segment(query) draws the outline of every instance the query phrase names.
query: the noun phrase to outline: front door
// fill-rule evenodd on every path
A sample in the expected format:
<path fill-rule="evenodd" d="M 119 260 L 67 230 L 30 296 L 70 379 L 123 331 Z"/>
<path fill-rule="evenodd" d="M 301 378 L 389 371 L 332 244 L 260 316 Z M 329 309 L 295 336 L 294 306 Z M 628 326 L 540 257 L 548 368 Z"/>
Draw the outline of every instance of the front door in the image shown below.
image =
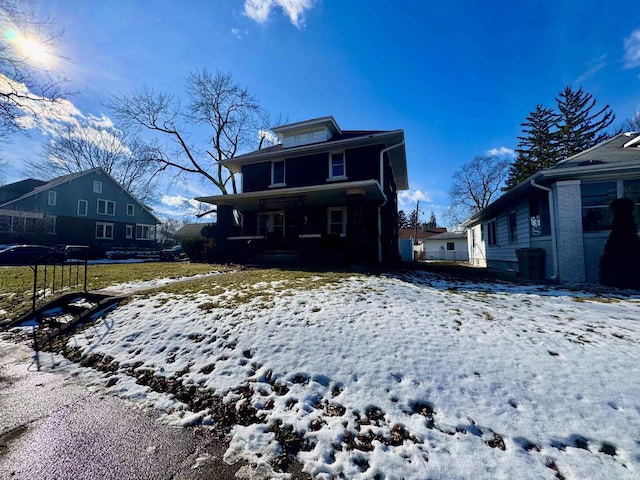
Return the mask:
<path fill-rule="evenodd" d="M 277 239 L 284 239 L 285 233 L 284 211 L 273 211 L 269 212 L 262 212 L 258 214 L 258 234 Z"/>

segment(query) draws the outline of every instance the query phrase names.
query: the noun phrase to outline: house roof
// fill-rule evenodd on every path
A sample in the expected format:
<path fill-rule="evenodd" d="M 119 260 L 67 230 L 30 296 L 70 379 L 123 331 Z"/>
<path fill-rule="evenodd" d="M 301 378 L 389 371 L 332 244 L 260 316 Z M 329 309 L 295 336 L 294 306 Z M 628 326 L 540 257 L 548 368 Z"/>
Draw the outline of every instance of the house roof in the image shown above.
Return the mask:
<path fill-rule="evenodd" d="M 201 231 L 203 227 L 208 226 L 215 225 L 215 223 L 204 223 L 192 223 L 183 225 L 182 227 L 175 232 L 175 236 L 179 238 L 196 238 L 202 236 Z"/>
<path fill-rule="evenodd" d="M 307 155 L 341 149 L 372 145 L 382 144 L 386 147 L 397 145 L 404 141 L 404 130 L 385 131 L 363 130 L 349 130 L 340 132 L 327 141 L 286 148 L 279 145 L 240 155 L 222 162 L 226 167 L 235 172 L 240 172 L 243 165 L 281 159 L 288 157 Z M 408 178 L 406 162 L 406 152 L 403 145 L 388 152 L 389 157 L 398 190 L 408 190 Z"/>
<path fill-rule="evenodd" d="M 333 116 L 328 116 L 294 123 L 271 128 L 273 132 L 280 137 L 298 132 L 307 131 L 316 128 L 320 126 L 328 128 L 330 132 L 334 135 L 342 133 L 340 128 L 335 120 Z"/>
<path fill-rule="evenodd" d="M 535 189 L 541 192 L 534 184 L 546 186 L 560 180 L 578 179 L 582 180 L 595 179 L 602 180 L 618 178 L 625 175 L 632 175 L 637 176 L 640 171 L 640 132 L 629 132 L 619 134 L 589 149 L 565 159 L 546 169 L 532 175 L 497 199 L 484 209 L 474 215 L 461 225 L 468 227 L 496 214 L 505 206 L 529 194 Z"/>
<path fill-rule="evenodd" d="M 418 228 L 417 231 L 413 228 L 399 228 L 399 238 L 402 239 L 414 238 L 417 240 L 431 237 L 447 232 L 447 229 L 443 227 L 437 227 L 435 228 L 426 228 L 428 229 Z"/>
<path fill-rule="evenodd" d="M 379 184 L 376 180 L 332 183 L 324 185 L 314 185 L 301 187 L 281 188 L 268 191 L 258 191 L 243 193 L 201 197 L 197 197 L 195 200 L 215 205 L 226 205 L 242 211 L 258 210 L 266 203 L 275 207 L 284 204 L 295 203 L 303 201 L 308 205 L 339 205 L 344 204 L 346 194 L 352 190 L 361 192 L 370 200 L 382 202 L 385 198 Z"/>
<path fill-rule="evenodd" d="M 425 240 L 433 241 L 452 240 L 466 240 L 468 234 L 464 233 L 448 232 L 437 234 L 426 238 Z"/>
<path fill-rule="evenodd" d="M 0 204 L 0 208 L 3 208 L 21 200 L 56 187 L 62 184 L 87 175 L 97 171 L 101 171 L 105 175 L 113 182 L 120 186 L 124 190 L 126 191 L 114 178 L 100 167 L 95 168 L 57 177 L 47 182 L 38 180 L 34 180 L 30 179 L 21 182 L 25 182 L 31 180 L 36 187 L 4 203 Z M 161 223 L 159 219 L 152 213 L 146 205 L 136 199 L 127 191 L 127 192 L 132 199 L 138 203 L 159 223 Z M 4 187 L 7 187 L 16 184 L 11 184 Z"/>

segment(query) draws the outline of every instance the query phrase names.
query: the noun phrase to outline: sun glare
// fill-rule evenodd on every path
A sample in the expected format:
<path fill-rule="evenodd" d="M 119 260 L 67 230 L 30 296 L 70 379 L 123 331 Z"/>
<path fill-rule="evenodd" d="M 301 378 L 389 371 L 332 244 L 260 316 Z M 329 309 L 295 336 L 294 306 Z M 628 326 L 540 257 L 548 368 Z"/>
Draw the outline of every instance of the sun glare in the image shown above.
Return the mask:
<path fill-rule="evenodd" d="M 50 67 L 54 65 L 55 61 L 55 56 L 48 45 L 47 45 L 33 37 L 29 37 L 19 34 L 14 29 L 10 29 L 5 32 L 5 38 L 16 45 L 29 62 L 36 64 L 43 67 Z"/>

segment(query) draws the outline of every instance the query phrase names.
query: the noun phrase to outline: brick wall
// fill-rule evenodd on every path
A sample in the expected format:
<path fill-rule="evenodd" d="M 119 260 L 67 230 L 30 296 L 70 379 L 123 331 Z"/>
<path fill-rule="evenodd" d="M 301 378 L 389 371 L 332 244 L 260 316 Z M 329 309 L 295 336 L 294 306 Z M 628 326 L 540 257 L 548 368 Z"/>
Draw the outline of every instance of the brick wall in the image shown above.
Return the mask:
<path fill-rule="evenodd" d="M 586 281 L 581 205 L 581 194 L 580 181 L 563 181 L 555 183 L 555 204 L 557 235 L 558 263 L 559 280 L 564 283 L 582 283 Z"/>

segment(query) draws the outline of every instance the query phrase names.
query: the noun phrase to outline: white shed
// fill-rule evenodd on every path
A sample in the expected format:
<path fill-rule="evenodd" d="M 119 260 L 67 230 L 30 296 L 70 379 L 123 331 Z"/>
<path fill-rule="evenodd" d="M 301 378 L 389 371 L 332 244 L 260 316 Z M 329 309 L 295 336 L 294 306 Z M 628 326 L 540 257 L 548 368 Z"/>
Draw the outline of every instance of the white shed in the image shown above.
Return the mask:
<path fill-rule="evenodd" d="M 422 239 L 426 260 L 461 261 L 468 261 L 467 233 L 463 233 L 446 232 Z"/>

